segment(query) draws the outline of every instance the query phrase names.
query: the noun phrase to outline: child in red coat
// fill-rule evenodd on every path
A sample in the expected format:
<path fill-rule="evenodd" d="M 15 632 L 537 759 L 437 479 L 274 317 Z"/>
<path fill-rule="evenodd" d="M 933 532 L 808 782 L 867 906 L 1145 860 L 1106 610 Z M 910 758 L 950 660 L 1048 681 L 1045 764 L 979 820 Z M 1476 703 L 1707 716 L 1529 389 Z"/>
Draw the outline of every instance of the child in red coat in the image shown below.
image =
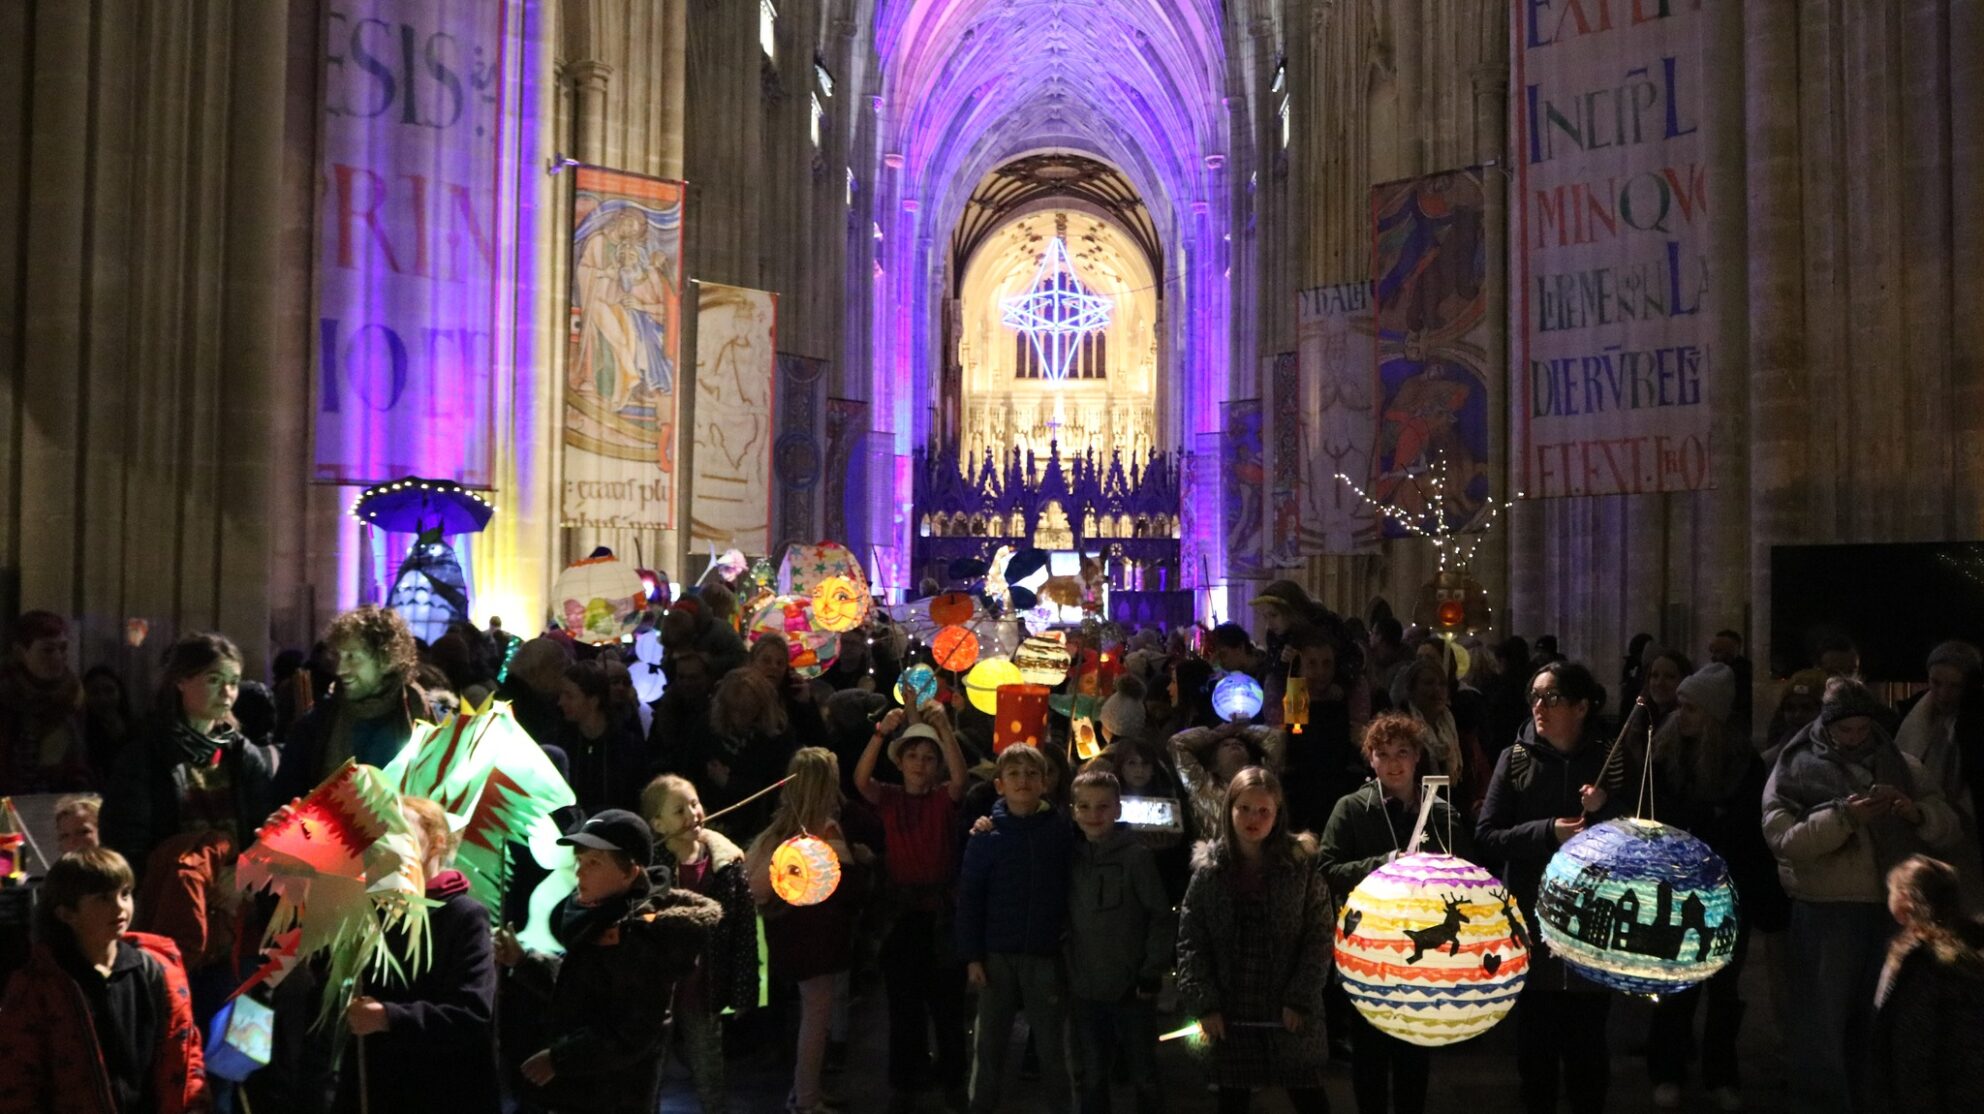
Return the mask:
<path fill-rule="evenodd" d="M 100 847 L 66 854 L 52 866 L 45 880 L 37 924 L 38 942 L 29 965 L 11 976 L 0 1009 L 0 1114 L 121 1114 L 135 1110 L 174 1114 L 208 1109 L 202 1050 L 178 948 L 168 937 L 131 932 L 133 876 L 129 863 L 115 851 Z"/>

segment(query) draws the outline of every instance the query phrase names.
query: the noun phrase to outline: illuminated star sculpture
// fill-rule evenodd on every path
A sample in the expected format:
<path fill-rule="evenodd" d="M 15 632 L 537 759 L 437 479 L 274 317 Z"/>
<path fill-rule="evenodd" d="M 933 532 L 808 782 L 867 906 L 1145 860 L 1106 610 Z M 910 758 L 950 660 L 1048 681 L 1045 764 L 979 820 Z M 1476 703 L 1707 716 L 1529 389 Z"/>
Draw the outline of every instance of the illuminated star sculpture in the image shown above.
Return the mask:
<path fill-rule="evenodd" d="M 1072 359 L 1085 335 L 1107 328 L 1111 312 L 1111 299 L 1089 293 L 1074 274 L 1063 239 L 1057 235 L 1050 242 L 1028 291 L 1003 300 L 1003 322 L 1028 338 L 1040 359 L 1044 379 L 1065 380 Z"/>

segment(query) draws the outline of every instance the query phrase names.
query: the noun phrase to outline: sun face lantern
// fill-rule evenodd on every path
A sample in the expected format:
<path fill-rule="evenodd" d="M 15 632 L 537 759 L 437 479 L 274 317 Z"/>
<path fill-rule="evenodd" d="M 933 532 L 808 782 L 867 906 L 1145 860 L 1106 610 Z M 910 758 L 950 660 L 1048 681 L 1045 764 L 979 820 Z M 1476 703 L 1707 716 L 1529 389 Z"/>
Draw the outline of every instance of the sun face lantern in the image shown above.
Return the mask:
<path fill-rule="evenodd" d="M 1350 893 L 1336 927 L 1335 947 L 1336 966 L 1352 1003 L 1371 1025 L 1396 1038 L 1424 1046 L 1439 1046 L 1475 1037 L 1499 1023 L 1513 1007 L 1529 969 L 1530 935 L 1520 909 L 1501 882 L 1476 865 L 1449 855 L 1410 854 L 1374 870 Z"/>
<path fill-rule="evenodd" d="M 943 627 L 933 637 L 930 644 L 933 662 L 937 668 L 956 673 L 970 669 L 979 659 L 980 645 L 976 633 L 965 627 L 952 625 Z"/>
<path fill-rule="evenodd" d="M 975 602 L 969 594 L 961 592 L 948 592 L 932 598 L 929 611 L 932 622 L 945 626 L 955 626 L 969 621 L 975 612 Z"/>
<path fill-rule="evenodd" d="M 867 620 L 871 603 L 865 584 L 858 584 L 842 576 L 828 576 L 816 582 L 813 587 L 812 601 L 814 622 L 823 630 L 842 633 L 854 630 Z"/>
<path fill-rule="evenodd" d="M 973 707 L 988 715 L 996 715 L 999 700 L 998 693 L 1001 688 L 1023 683 L 1020 670 L 1008 659 L 986 659 L 978 662 L 963 679 L 966 694 Z"/>
<path fill-rule="evenodd" d="M 790 905 L 803 906 L 819 904 L 832 896 L 840 883 L 841 869 L 837 855 L 827 842 L 802 832 L 780 844 L 773 853 L 770 871 L 772 888 L 779 897 Z"/>
<path fill-rule="evenodd" d="M 903 670 L 898 678 L 895 693 L 898 702 L 904 706 L 913 709 L 925 702 L 935 701 L 938 689 L 938 680 L 934 671 L 929 665 L 918 663 Z"/>
<path fill-rule="evenodd" d="M 1025 639 L 1016 650 L 1012 659 L 1026 682 L 1054 687 L 1065 681 L 1072 664 L 1072 657 L 1067 647 L 1064 632 L 1054 631 Z"/>
<path fill-rule="evenodd" d="M 1680 829 L 1649 820 L 1613 820 L 1584 831 L 1564 844 L 1546 867 L 1536 907 L 1541 937 L 1556 954 L 1593 982 L 1630 993 L 1653 995 L 1683 991 L 1708 979 L 1732 959 L 1738 933 L 1739 912 L 1726 864 L 1704 843 Z"/>
<path fill-rule="evenodd" d="M 567 567 L 553 584 L 552 595 L 566 631 L 576 640 L 597 646 L 612 643 L 633 632 L 647 606 L 647 591 L 636 571 L 602 546 L 590 556 Z"/>
<path fill-rule="evenodd" d="M 1212 703 L 1215 711 L 1227 722 L 1240 722 L 1249 720 L 1260 713 L 1264 698 L 1261 685 L 1248 674 L 1239 671 L 1227 674 L 1216 683 L 1212 696 Z"/>
<path fill-rule="evenodd" d="M 994 754 L 1014 745 L 1040 746 L 1046 735 L 1049 689 L 1045 686 L 1020 683 L 1003 685 L 997 689 L 994 734 Z"/>

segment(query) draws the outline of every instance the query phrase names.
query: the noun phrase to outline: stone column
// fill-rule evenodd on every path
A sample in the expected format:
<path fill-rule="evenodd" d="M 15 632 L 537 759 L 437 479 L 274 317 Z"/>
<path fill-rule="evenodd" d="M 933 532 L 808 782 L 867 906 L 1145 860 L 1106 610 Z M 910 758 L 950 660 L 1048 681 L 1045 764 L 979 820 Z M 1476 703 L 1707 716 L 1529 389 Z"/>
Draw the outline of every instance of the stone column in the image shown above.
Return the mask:
<path fill-rule="evenodd" d="M 1984 312 L 1957 312 L 1951 330 L 1951 407 L 1954 420 L 1954 487 L 1948 537 L 1984 536 L 1984 456 Z M 1968 185 L 1984 180 L 1984 130 L 1976 123 L 1984 117 L 1984 52 L 1974 44 L 1984 43 L 1984 0 L 1958 0 L 1948 5 L 1949 78 L 1950 180 Z M 1950 289 L 1963 298 L 1984 289 L 1984 210 L 1967 198 L 1952 206 L 1951 242 L 1957 246 L 1951 258 Z"/>
<path fill-rule="evenodd" d="M 1487 408 L 1490 442 L 1491 498 L 1499 501 L 1513 497 L 1519 477 L 1519 450 L 1511 441 L 1514 426 L 1508 419 L 1510 351 L 1508 270 L 1512 260 L 1510 253 L 1508 199 L 1511 168 L 1501 164 L 1506 152 L 1508 67 L 1506 33 L 1493 34 L 1482 48 L 1483 59 L 1470 73 L 1473 104 L 1474 161 L 1483 167 L 1487 321 Z M 1479 546 L 1471 568 L 1474 576 L 1487 588 L 1491 605 L 1500 609 L 1509 598 L 1509 555 L 1506 532 L 1511 524 L 1497 517 L 1492 528 L 1496 534 Z M 1492 24 L 1506 29 L 1505 20 Z"/>
<path fill-rule="evenodd" d="M 1792 0 L 1753 0 L 1743 7 L 1745 102 L 1749 344 L 1750 598 L 1760 611 L 1752 657 L 1766 662 L 1773 633 L 1766 617 L 1771 587 L 1770 546 L 1799 539 L 1807 507 L 1806 382 L 1809 376 L 1803 314 L 1801 149 L 1796 102 L 1798 91 L 1798 5 Z"/>
<path fill-rule="evenodd" d="M 581 60 L 570 63 L 567 68 L 572 80 L 577 102 L 575 134 L 576 148 L 575 157 L 585 162 L 599 164 L 605 159 L 605 125 L 607 91 L 613 71 L 612 66 L 597 60 Z"/>
<path fill-rule="evenodd" d="M 659 176 L 679 180 L 684 174 L 684 146 L 686 83 L 687 0 L 660 0 L 663 97 L 659 107 L 661 149 L 658 153 Z"/>

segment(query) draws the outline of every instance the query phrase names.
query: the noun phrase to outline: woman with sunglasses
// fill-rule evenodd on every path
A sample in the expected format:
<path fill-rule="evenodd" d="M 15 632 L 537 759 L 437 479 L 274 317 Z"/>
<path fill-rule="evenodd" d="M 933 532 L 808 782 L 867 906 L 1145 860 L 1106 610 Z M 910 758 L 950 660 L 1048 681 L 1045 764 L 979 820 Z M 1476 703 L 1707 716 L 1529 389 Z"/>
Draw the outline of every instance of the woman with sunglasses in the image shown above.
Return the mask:
<path fill-rule="evenodd" d="M 1604 1109 L 1609 1080 L 1606 1022 L 1611 996 L 1602 988 L 1570 972 L 1535 935 L 1535 902 L 1545 867 L 1560 845 L 1589 826 L 1619 814 L 1622 794 L 1600 787 L 1608 749 L 1596 730 L 1606 693 L 1583 664 L 1559 661 L 1544 665 L 1529 683 L 1530 717 L 1513 746 L 1499 755 L 1477 823 L 1476 842 L 1480 856 L 1516 897 L 1532 931 L 1531 969 L 1518 1003 L 1518 1067 L 1525 1108 L 1534 1114 L 1555 1112 L 1561 1084 L 1577 1114 L 1593 1114 Z"/>

